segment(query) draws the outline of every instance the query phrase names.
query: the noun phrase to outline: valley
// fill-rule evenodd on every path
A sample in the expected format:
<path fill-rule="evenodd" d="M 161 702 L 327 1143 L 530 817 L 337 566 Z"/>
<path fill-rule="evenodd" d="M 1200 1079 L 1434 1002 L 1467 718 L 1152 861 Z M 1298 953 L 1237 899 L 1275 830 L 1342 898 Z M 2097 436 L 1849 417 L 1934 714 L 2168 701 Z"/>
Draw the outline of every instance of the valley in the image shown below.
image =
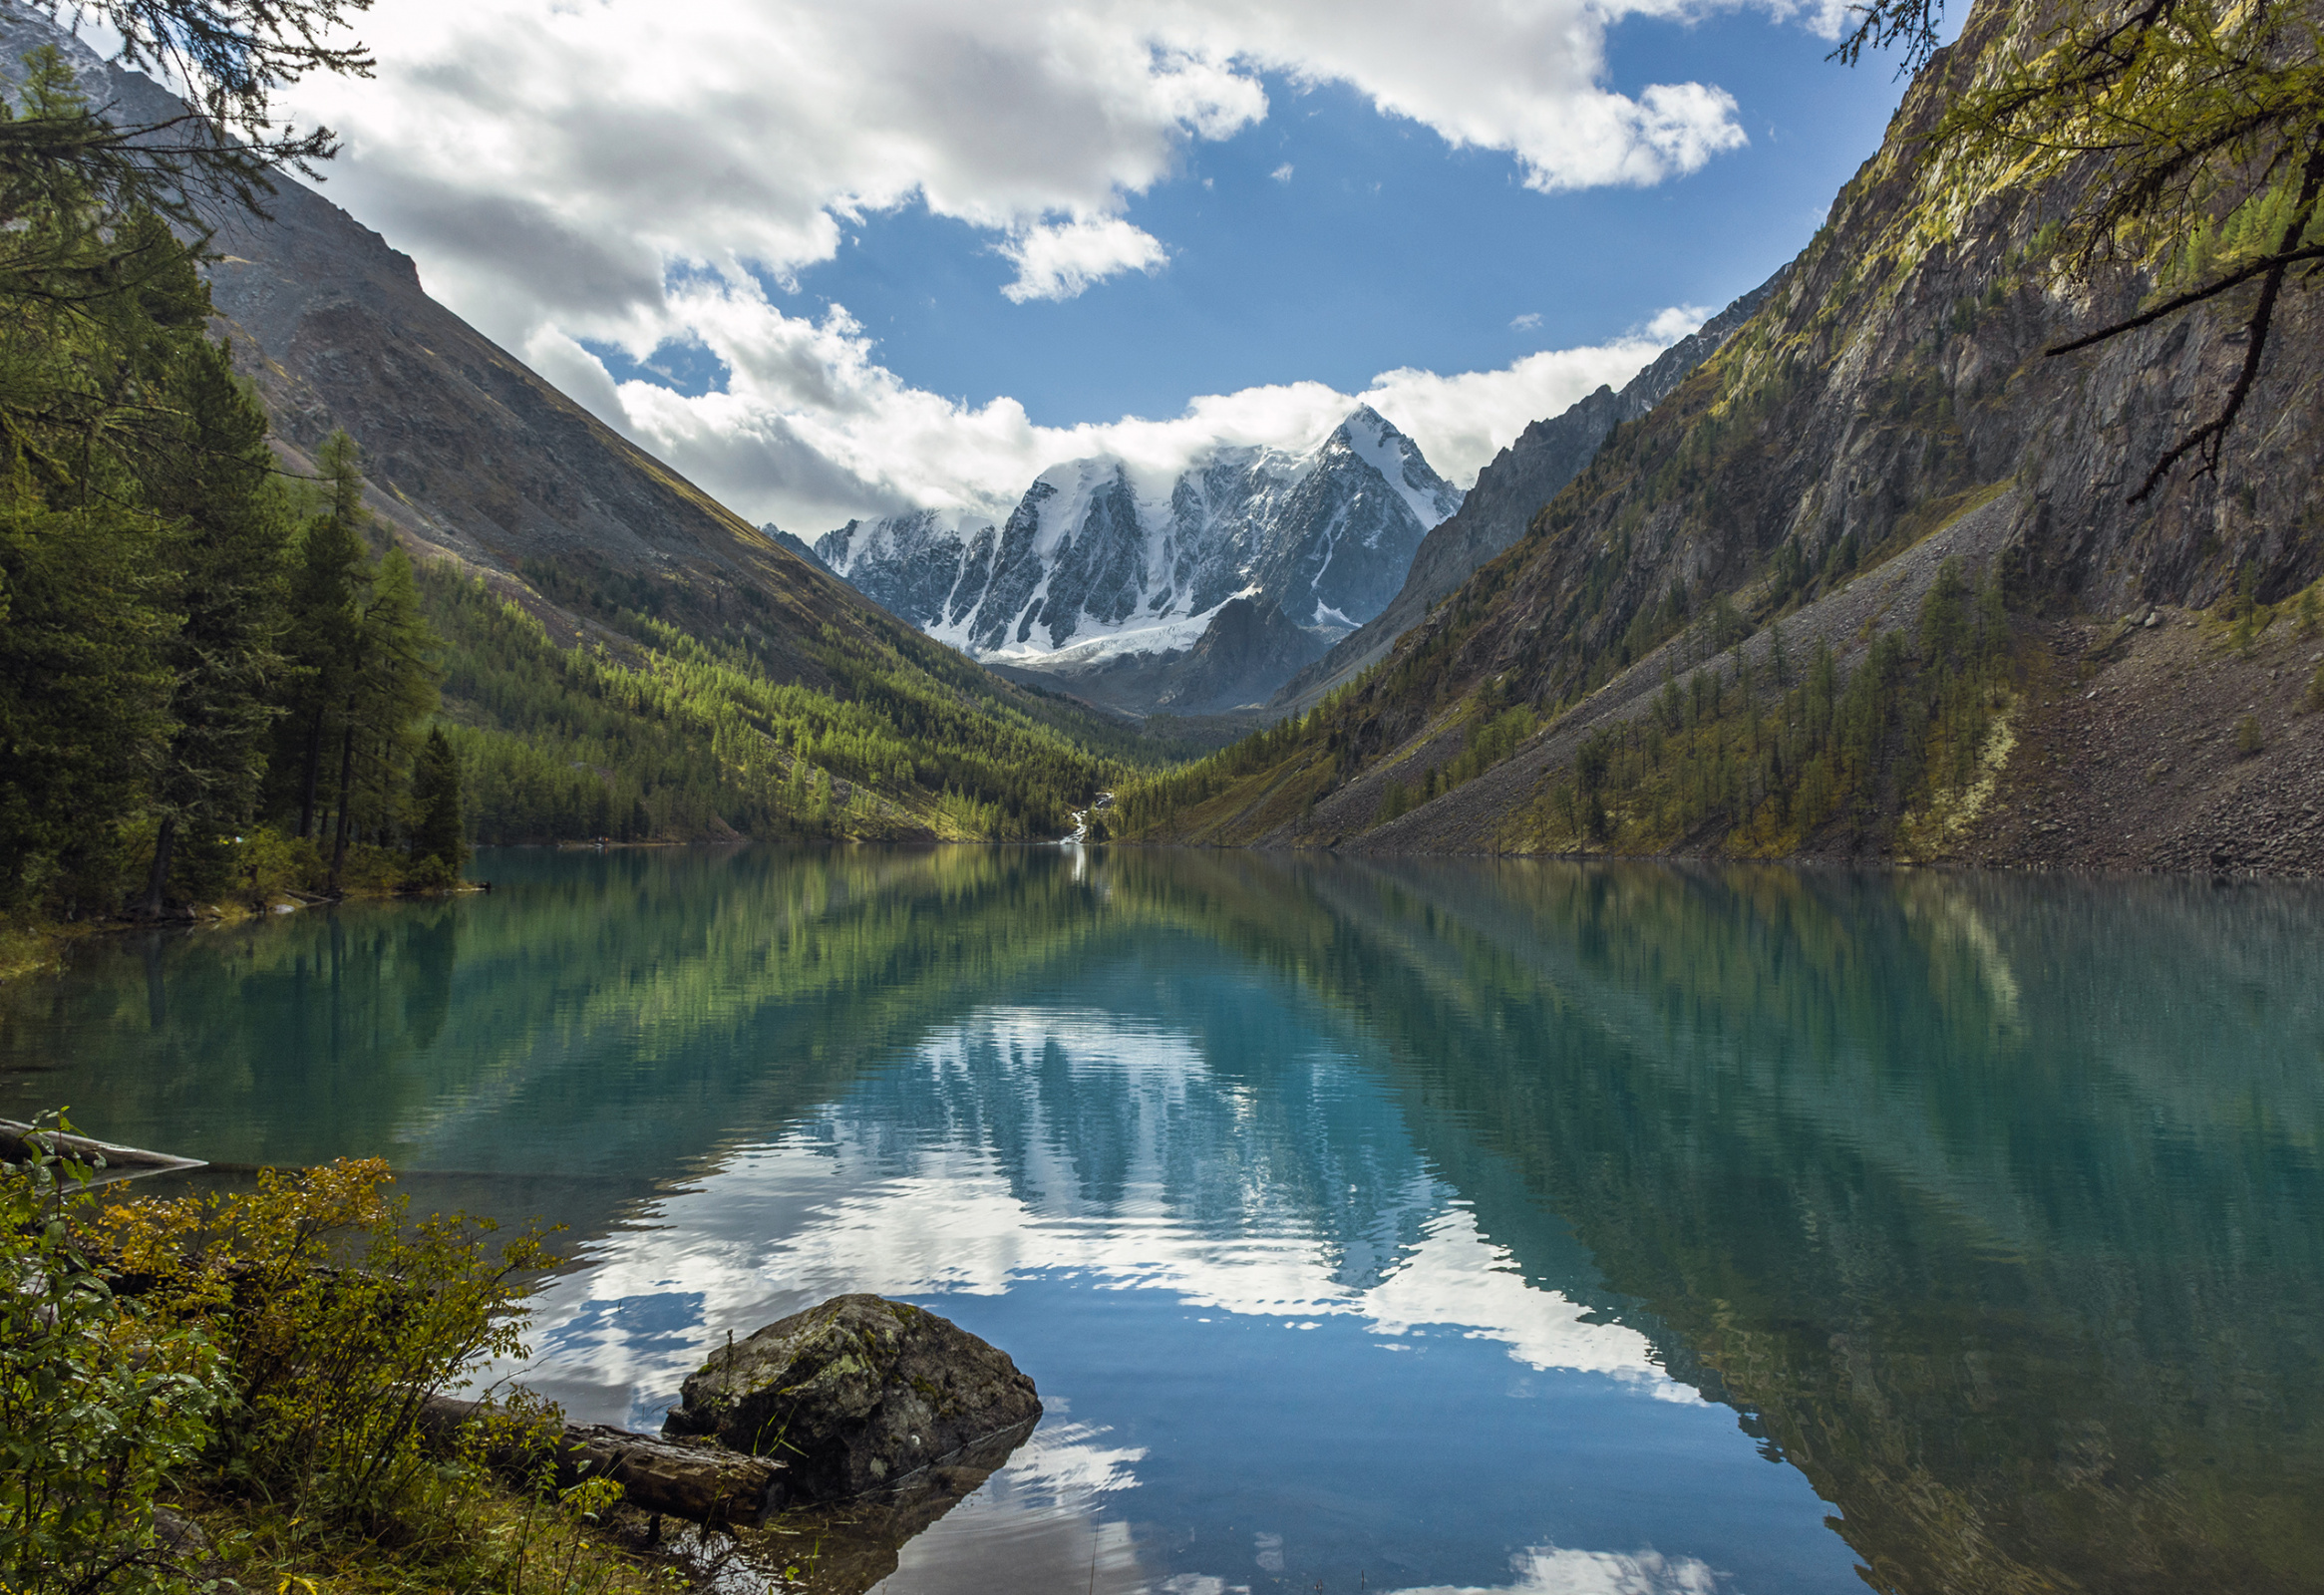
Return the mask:
<path fill-rule="evenodd" d="M 436 303 L 408 257 L 296 179 L 215 232 L 205 273 L 214 326 L 265 409 L 285 468 L 312 477 L 329 439 L 354 439 L 374 539 L 415 559 L 420 603 L 442 645 L 440 725 L 466 773 L 474 839 L 1054 839 L 1099 789 L 1123 795 L 1094 830 L 1101 839 L 1341 849 L 1778 856 L 2088 867 L 2314 870 L 2309 830 L 2247 816 L 2299 812 L 2318 738 L 2306 655 L 2321 576 L 2312 295 L 2292 295 L 2217 470 L 2181 470 L 2130 503 L 2134 478 L 2198 417 L 2238 350 L 2238 299 L 2215 298 L 2060 359 L 2058 341 L 2152 301 L 2155 260 L 2078 265 L 2058 254 L 2066 187 L 1962 177 L 1919 153 L 1954 95 L 2001 49 L 2010 14 L 1990 6 L 1922 68 L 1887 134 L 1802 255 L 1636 372 L 1527 427 L 1463 489 L 1435 472 L 1412 437 L 1365 404 L 1305 449 L 1216 444 L 1167 469 L 1105 454 L 1050 466 L 1004 516 L 945 506 L 859 519 L 816 536 L 749 524 Z M 83 94 L 133 121 L 164 121 L 178 102 L 73 43 L 66 51 Z M 1955 657 L 1925 611 L 1943 582 L 1982 594 L 1976 660 Z M 2166 639 L 2099 640 L 2115 615 L 2178 615 Z M 17 54 L 57 34 L 12 11 L 0 45 Z M 2077 718 L 2104 702 L 2106 738 Z"/>
<path fill-rule="evenodd" d="M 1657 7 L 919 6 L 913 1 L 0 0 L 0 1591 L 7 1595 L 2324 1595 L 2324 74 L 2314 0 Z"/>

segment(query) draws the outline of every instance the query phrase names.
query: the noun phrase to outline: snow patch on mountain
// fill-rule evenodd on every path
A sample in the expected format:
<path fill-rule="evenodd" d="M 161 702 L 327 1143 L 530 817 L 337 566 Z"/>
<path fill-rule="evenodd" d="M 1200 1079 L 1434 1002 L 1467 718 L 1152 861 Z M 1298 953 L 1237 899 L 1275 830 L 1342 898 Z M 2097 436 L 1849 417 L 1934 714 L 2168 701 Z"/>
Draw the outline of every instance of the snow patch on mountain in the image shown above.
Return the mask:
<path fill-rule="evenodd" d="M 1165 620 L 1152 625 L 1134 623 L 1061 648 L 1043 649 L 1033 642 L 986 651 L 981 657 L 1003 663 L 1071 671 L 1135 655 L 1179 653 L 1192 649 L 1224 606 L 1224 602 L 1197 614 Z"/>

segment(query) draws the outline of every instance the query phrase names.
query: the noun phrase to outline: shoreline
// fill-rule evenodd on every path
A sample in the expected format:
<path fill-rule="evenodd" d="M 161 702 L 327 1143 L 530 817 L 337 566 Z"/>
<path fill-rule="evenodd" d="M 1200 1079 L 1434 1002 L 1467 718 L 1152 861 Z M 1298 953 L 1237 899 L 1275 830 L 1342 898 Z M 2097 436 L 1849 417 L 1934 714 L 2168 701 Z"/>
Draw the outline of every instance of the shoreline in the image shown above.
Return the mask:
<path fill-rule="evenodd" d="M 1916 859 L 1811 853 L 1766 857 L 1697 852 L 1526 852 L 1472 849 L 1356 849 L 1337 844 L 1214 843 L 1112 838 L 1096 841 L 844 841 L 787 845 L 925 851 L 950 846 L 1040 850 L 1070 847 L 1095 853 L 1112 847 L 1148 851 L 1244 852 L 1283 857 L 1314 855 L 1365 861 L 1418 860 L 1563 863 L 1587 865 L 1646 864 L 1693 868 L 1765 867 L 1808 870 L 2019 876 L 2053 875 L 2092 879 L 2175 879 L 2225 886 L 2311 883 L 2324 879 L 2324 869 L 2234 865 L 2206 868 L 2172 868 L 2063 859 L 1971 858 Z M 89 941 L 157 931 L 197 932 L 230 928 L 282 914 L 354 903 L 423 902 L 491 894 L 491 881 L 464 881 L 452 887 L 421 891 L 349 892 L 335 898 L 297 894 L 257 907 L 221 903 L 154 920 L 117 919 L 7 928 L 0 940 L 0 987 L 37 975 L 62 973 L 72 947 Z M 564 842 L 488 843 L 477 848 L 567 852 L 701 848 L 735 852 L 762 843 L 758 838 L 733 840 L 614 842 L 605 844 Z"/>
<path fill-rule="evenodd" d="M 490 893 L 493 883 L 462 881 L 448 887 L 406 891 L 350 891 L 335 897 L 295 892 L 276 894 L 260 907 L 232 900 L 195 906 L 152 919 L 110 918 L 67 922 L 0 926 L 0 986 L 36 974 L 61 972 L 70 948 L 88 941 L 154 931 L 193 932 L 228 928 L 308 909 L 334 907 L 344 903 L 442 899 Z"/>

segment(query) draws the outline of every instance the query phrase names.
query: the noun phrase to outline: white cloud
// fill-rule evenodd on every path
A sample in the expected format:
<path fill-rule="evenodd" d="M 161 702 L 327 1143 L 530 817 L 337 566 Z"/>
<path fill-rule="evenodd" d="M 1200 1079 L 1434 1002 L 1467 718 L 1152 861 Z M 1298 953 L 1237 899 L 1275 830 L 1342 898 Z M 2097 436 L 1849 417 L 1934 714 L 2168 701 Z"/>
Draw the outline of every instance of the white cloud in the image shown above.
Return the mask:
<path fill-rule="evenodd" d="M 431 288 L 501 341 L 521 347 L 543 320 L 588 338 L 658 305 L 666 264 L 687 263 L 731 275 L 752 263 L 780 275 L 831 255 L 852 219 L 909 202 L 994 232 L 1011 258 L 1063 257 L 1057 270 L 1034 264 L 1009 290 L 1040 298 L 1115 271 L 1154 269 L 1162 246 L 1120 219 L 1123 206 L 1177 168 L 1190 142 L 1225 139 L 1268 115 L 1261 72 L 1353 87 L 1384 114 L 1415 120 L 1451 144 L 1509 152 L 1540 190 L 1658 181 L 1745 142 L 1731 97 L 1707 84 L 1654 85 L 1627 96 L 1605 84 L 1605 30 L 1628 13 L 1693 14 L 1719 0 L 1483 0 L 1419 8 L 1394 0 L 1004 0 L 968 9 L 925 0 L 738 0 L 671 7 L 655 0 L 410 0 L 362 19 L 381 64 L 376 81 L 310 80 L 290 96 L 292 112 L 339 127 L 348 142 L 333 195 L 419 256 Z"/>
<path fill-rule="evenodd" d="M 1280 164 L 1270 172 L 1270 177 L 1280 183 L 1288 183 L 1294 175 L 1294 164 L 1287 161 Z"/>
<path fill-rule="evenodd" d="M 1706 1563 L 1692 1557 L 1670 1557 L 1649 1549 L 1633 1554 L 1588 1551 L 1552 1546 L 1530 1548 L 1512 1559 L 1513 1583 L 1489 1588 L 1442 1586 L 1398 1590 L 1394 1595 L 1715 1595 L 1725 1580 Z"/>
<path fill-rule="evenodd" d="M 1001 291 L 1018 304 L 1070 298 L 1126 273 L 1165 270 L 1170 246 L 1127 217 L 1130 203 L 1183 166 L 1190 149 L 1265 121 L 1269 71 L 1301 87 L 1339 83 L 1453 145 L 1508 152 L 1528 185 L 1544 191 L 1662 180 L 1745 142 L 1732 98 L 1709 84 L 1653 85 L 1626 95 L 1607 84 L 1606 29 L 1627 15 L 1695 16 L 1727 0 L 999 0 L 969 8 L 925 0 L 404 0 L 362 18 L 381 68 L 372 82 L 319 78 L 297 87 L 285 109 L 346 137 L 328 194 L 415 256 L 432 293 L 743 512 L 812 531 L 852 513 L 914 503 L 999 503 L 1056 458 L 1105 447 L 1186 451 L 1209 425 L 1284 442 L 1355 398 L 1308 383 L 1194 400 L 1179 418 L 1039 429 L 1006 397 L 974 409 L 906 387 L 875 361 L 868 336 L 838 309 L 817 319 L 784 313 L 760 288 L 832 256 L 861 217 L 911 203 L 984 231 L 1016 273 Z M 1651 353 L 1645 334 L 1467 377 L 1392 371 L 1369 396 L 1462 480 L 1522 426 Z M 665 342 L 700 343 L 733 369 L 727 392 L 694 399 L 612 379 L 581 345 L 615 345 L 640 362 Z M 1757 0 L 1821 17 L 1833 0 Z"/>
<path fill-rule="evenodd" d="M 1001 291 L 1015 303 L 1038 299 L 1061 300 L 1075 297 L 1093 284 L 1122 271 L 1137 270 L 1151 273 L 1165 264 L 1166 254 L 1158 239 L 1119 217 L 1097 217 L 1035 225 L 1020 231 L 1000 246 L 998 251 L 1018 266 L 1018 277 Z"/>
<path fill-rule="evenodd" d="M 1452 144 L 1509 152 L 1542 190 L 1659 180 L 1744 142 L 1731 96 L 1706 84 L 1652 85 L 1629 97 L 1605 85 L 1605 29 L 1626 14 L 1692 14 L 1712 0 L 1477 0 L 1420 8 L 1394 0 L 1001 0 L 968 9 L 927 0 L 763 0 L 671 7 L 656 0 L 410 0 L 362 19 L 382 64 L 376 82 L 312 81 L 293 95 L 298 110 L 340 126 L 349 139 L 348 187 L 379 195 L 411 222 L 429 218 L 432 249 L 477 263 L 555 238 L 572 258 L 556 291 L 591 300 L 635 281 L 638 250 L 715 262 L 751 258 L 779 268 L 829 257 L 846 218 L 920 197 L 938 214 L 1017 231 L 1054 214 L 1104 218 L 1171 171 L 1188 140 L 1221 140 L 1267 115 L 1261 70 L 1354 87 L 1383 113 L 1414 120 Z"/>
<path fill-rule="evenodd" d="M 1664 347 L 1703 319 L 1697 310 L 1667 311 L 1639 330 L 1597 346 L 1534 353 L 1501 370 L 1445 375 L 1407 368 L 1384 373 L 1357 394 L 1312 381 L 1196 397 L 1175 417 L 1037 427 L 1014 399 L 974 407 L 909 386 L 879 364 L 865 331 L 836 307 L 818 322 L 788 314 L 751 281 L 737 285 L 705 278 L 672 289 L 666 321 L 633 334 L 640 355 L 666 338 L 691 337 L 729 369 L 725 390 L 691 398 L 645 380 L 615 384 L 600 361 L 563 334 L 536 335 L 522 347 L 541 373 L 739 512 L 813 536 L 851 517 L 928 505 L 1005 513 L 1039 472 L 1060 461 L 1108 453 L 1155 472 L 1174 471 L 1219 443 L 1304 448 L 1365 401 L 1414 438 L 1438 471 L 1463 487 L 1532 420 L 1556 414 L 1602 383 L 1619 386 Z"/>
<path fill-rule="evenodd" d="M 1531 331 L 1539 328 L 1543 319 L 1539 313 L 1530 312 L 1517 315 L 1510 320 L 1509 326 L 1512 330 Z"/>
<path fill-rule="evenodd" d="M 1715 312 L 1711 306 L 1677 306 L 1664 309 L 1634 330 L 1632 336 L 1643 338 L 1659 346 L 1666 346 L 1689 334 L 1704 323 Z"/>
<path fill-rule="evenodd" d="M 1602 384 L 1620 387 L 1663 348 L 1701 323 L 1700 314 L 1668 334 L 1669 312 L 1644 331 L 1599 346 L 1537 352 L 1499 370 L 1444 376 L 1405 368 L 1376 377 L 1365 398 L 1421 445 L 1432 466 L 1462 487 L 1532 420 L 1553 416 Z"/>

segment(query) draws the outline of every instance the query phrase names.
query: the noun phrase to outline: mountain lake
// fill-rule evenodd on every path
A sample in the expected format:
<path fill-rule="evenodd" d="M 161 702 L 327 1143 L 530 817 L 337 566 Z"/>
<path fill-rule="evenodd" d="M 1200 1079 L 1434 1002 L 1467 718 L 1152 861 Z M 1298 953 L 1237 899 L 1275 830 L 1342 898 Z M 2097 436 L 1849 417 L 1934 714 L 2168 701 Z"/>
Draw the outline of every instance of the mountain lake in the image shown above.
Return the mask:
<path fill-rule="evenodd" d="M 915 1538 L 827 1557 L 793 1546 L 809 1589 L 907 1592 L 1681 1592 L 2324 1590 L 2324 890 L 2308 884 L 1062 848 L 789 850 L 487 851 L 491 894 L 291 913 L 242 926 L 86 943 L 65 974 L 0 991 L 0 1115 L 67 1105 L 84 1132 L 222 1165 L 146 1183 L 157 1192 L 359 1153 L 389 1157 L 417 1203 L 568 1225 L 517 1376 L 581 1421 L 652 1429 L 710 1349 L 840 1291 L 871 1291 L 921 1304 L 1002 1347 L 1037 1381 L 1048 1415 L 1003 1466 Z"/>

